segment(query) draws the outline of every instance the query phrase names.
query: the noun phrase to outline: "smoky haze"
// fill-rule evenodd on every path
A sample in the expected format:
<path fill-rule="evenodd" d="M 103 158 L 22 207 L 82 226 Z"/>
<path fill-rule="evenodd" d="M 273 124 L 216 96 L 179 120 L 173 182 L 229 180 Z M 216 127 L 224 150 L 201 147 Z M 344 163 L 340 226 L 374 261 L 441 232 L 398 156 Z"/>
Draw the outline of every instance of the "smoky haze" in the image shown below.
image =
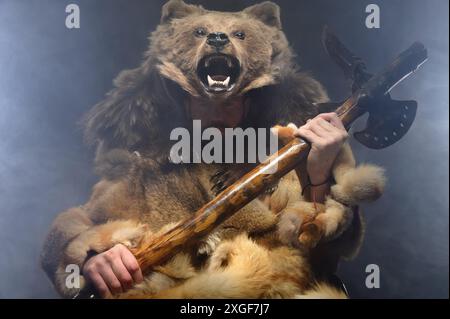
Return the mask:
<path fill-rule="evenodd" d="M 162 0 L 83 0 L 79 1 L 43 0 L 0 0 L 0 240 L 2 244 L 0 262 L 0 298 L 42 298 L 57 297 L 38 262 L 41 245 L 51 222 L 59 212 L 85 202 L 96 179 L 92 171 L 93 151 L 83 143 L 81 130 L 77 122 L 90 107 L 100 100 L 111 87 L 112 80 L 121 69 L 137 67 L 147 44 L 147 34 L 158 25 Z M 358 257 L 354 261 L 341 263 L 339 273 L 354 298 L 448 298 L 449 161 L 448 36 L 448 0 L 418 1 L 407 0 L 289 1 L 275 1 L 281 6 L 283 27 L 298 57 L 299 63 L 325 85 L 333 99 L 340 100 L 349 94 L 350 88 L 340 69 L 331 62 L 321 47 L 320 35 L 323 25 L 328 24 L 354 52 L 366 60 L 369 70 L 376 72 L 416 40 L 422 41 L 429 50 L 429 60 L 418 73 L 394 89 L 393 97 L 399 99 L 415 99 L 420 104 L 416 120 L 408 134 L 398 143 L 382 151 L 369 150 L 352 141 L 358 161 L 375 163 L 385 167 L 389 178 L 385 194 L 377 203 L 363 206 L 367 227 L 365 242 Z M 206 8 L 231 11 L 242 9 L 255 1 L 187 1 L 203 4 Z M 79 4 L 81 12 L 81 29 L 68 30 L 65 26 L 65 6 L 71 3 Z M 372 2 L 378 4 L 381 11 L 381 29 L 365 28 L 365 7 Z M 368 290 L 365 285 L 367 264 L 379 265 L 381 273 L 381 288 Z"/>

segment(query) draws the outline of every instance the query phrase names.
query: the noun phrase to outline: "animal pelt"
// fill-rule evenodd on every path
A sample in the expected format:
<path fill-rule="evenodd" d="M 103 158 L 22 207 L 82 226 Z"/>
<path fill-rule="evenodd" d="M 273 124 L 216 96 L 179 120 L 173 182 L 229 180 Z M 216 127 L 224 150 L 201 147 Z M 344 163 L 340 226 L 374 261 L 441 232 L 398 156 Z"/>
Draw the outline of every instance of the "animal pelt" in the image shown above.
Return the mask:
<path fill-rule="evenodd" d="M 173 164 L 167 159 L 170 147 L 169 134 L 174 127 L 189 127 L 190 120 L 185 103 L 192 97 L 212 101 L 209 93 L 205 92 L 197 76 L 197 64 L 208 49 L 198 37 L 192 35 L 198 25 L 231 33 L 238 29 L 245 29 L 248 42 L 233 38 L 225 53 L 235 56 L 241 63 L 241 72 L 232 92 L 223 94 L 219 100 L 224 103 L 235 97 L 244 97 L 247 114 L 241 126 L 267 128 L 292 122 L 300 125 L 319 112 L 315 104 L 328 100 L 325 91 L 317 81 L 299 69 L 281 27 L 278 6 L 268 1 L 235 13 L 215 12 L 177 0 L 171 0 L 163 8 L 161 23 L 150 37 L 150 46 L 141 65 L 136 69 L 124 71 L 115 79 L 115 88 L 87 114 L 84 122 L 87 141 L 97 146 L 96 171 L 101 180 L 94 186 L 91 197 L 84 205 L 72 208 L 58 215 L 52 225 L 42 252 L 42 265 L 58 291 L 63 297 L 72 297 L 79 290 L 66 288 L 66 266 L 73 263 L 81 268 L 89 256 L 103 252 L 119 243 L 132 247 L 145 236 L 156 236 L 192 214 L 204 204 L 214 198 L 217 172 L 224 172 L 219 179 L 222 187 L 249 168 L 241 165 Z M 282 178 L 274 190 L 254 200 L 226 221 L 212 233 L 198 242 L 186 243 L 184 250 L 148 275 L 143 283 L 119 297 L 131 298 L 344 298 L 343 293 L 324 282 L 323 272 L 319 271 L 321 256 L 331 253 L 338 258 L 349 258 L 357 252 L 362 236 L 361 216 L 355 207 L 365 201 L 375 200 L 381 195 L 384 183 L 382 169 L 368 164 L 357 166 L 347 143 L 342 149 L 333 166 L 334 183 L 325 204 L 313 203 L 303 198 L 299 179 L 306 173 L 300 169 Z"/>

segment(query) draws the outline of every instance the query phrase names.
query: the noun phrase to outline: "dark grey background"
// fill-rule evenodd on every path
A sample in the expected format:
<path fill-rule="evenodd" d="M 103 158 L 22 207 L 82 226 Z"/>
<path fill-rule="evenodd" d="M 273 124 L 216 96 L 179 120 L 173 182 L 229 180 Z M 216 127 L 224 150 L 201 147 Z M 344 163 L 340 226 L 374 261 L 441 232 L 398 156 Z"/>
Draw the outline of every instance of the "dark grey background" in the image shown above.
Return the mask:
<path fill-rule="evenodd" d="M 49 225 L 58 212 L 85 201 L 95 180 L 91 168 L 93 153 L 82 142 L 81 131 L 76 123 L 87 109 L 99 100 L 110 87 L 112 79 L 120 70 L 137 66 L 147 45 L 146 35 L 158 24 L 162 1 L 138 0 L 86 0 L 82 1 L 44 0 L 0 0 L 0 280 L 0 297 L 8 298 L 23 297 L 57 297 L 38 264 L 39 249 Z M 367 224 L 366 240 L 359 256 L 354 261 L 342 263 L 339 272 L 354 297 L 369 298 L 415 298 L 448 297 L 448 225 L 448 145 L 448 66 L 448 0 L 334 1 L 330 0 L 298 1 L 279 1 L 285 31 L 299 57 L 299 63 L 325 84 L 333 98 L 344 98 L 350 90 L 340 71 L 327 57 L 321 48 L 320 31 L 324 24 L 330 25 L 357 54 L 365 58 L 370 69 L 376 71 L 416 40 L 421 40 L 428 47 L 430 59 L 420 72 L 395 89 L 394 97 L 418 100 L 420 108 L 410 133 L 396 145 L 382 151 L 370 151 L 353 143 L 358 160 L 374 162 L 386 167 L 389 180 L 384 198 L 364 208 Z M 79 3 L 81 11 L 81 30 L 65 29 L 65 6 L 70 3 Z M 381 9 L 381 29 L 368 29 L 364 27 L 365 8 L 368 3 L 377 3 Z M 365 288 L 365 266 L 373 263 L 379 265 L 381 272 L 381 289 Z M 232 11 L 241 9 L 255 1 L 201 1 L 207 8 Z"/>

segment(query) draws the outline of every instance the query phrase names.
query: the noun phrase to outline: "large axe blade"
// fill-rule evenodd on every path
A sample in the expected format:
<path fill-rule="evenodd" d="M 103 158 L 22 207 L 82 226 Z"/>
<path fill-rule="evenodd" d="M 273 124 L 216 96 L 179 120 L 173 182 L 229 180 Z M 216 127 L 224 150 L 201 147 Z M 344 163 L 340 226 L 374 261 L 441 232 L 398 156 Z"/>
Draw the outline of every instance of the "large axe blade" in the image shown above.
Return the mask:
<path fill-rule="evenodd" d="M 353 135 L 357 141 L 369 148 L 374 149 L 380 149 L 385 148 L 395 143 L 403 137 L 408 131 L 415 119 L 417 107 L 417 102 L 412 100 L 408 101 L 399 101 L 388 98 L 383 101 L 378 107 L 373 108 L 374 111 L 370 112 L 366 122 L 366 126 L 365 129 L 359 132 L 355 132 Z"/>
<path fill-rule="evenodd" d="M 359 132 L 353 134 L 357 141 L 369 148 L 376 149 L 381 149 L 390 146 L 402 138 L 408 131 L 414 121 L 417 109 L 417 101 L 400 101 L 391 99 L 389 92 L 401 79 L 396 78 L 395 82 L 391 79 L 393 72 L 400 61 L 411 61 L 419 66 L 426 61 L 427 56 L 427 52 L 424 46 L 416 41 L 410 48 L 402 53 L 391 66 L 382 73 L 374 77 L 371 73 L 367 72 L 365 62 L 349 50 L 327 26 L 325 26 L 322 35 L 322 42 L 326 51 L 331 58 L 344 72 L 345 76 L 353 81 L 352 88 L 353 93 L 360 91 L 360 95 L 365 97 L 358 102 L 366 108 L 369 113 L 365 129 Z M 401 65 L 405 70 L 397 69 L 396 72 L 401 74 L 403 72 L 405 77 L 409 75 L 409 65 Z"/>

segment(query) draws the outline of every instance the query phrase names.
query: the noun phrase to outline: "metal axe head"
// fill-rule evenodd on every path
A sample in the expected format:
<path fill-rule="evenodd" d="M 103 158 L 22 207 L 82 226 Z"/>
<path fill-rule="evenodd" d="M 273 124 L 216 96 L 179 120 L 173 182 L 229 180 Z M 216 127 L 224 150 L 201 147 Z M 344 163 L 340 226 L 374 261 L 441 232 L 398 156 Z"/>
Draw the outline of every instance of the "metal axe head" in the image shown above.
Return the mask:
<path fill-rule="evenodd" d="M 359 132 L 355 132 L 353 135 L 357 141 L 369 148 L 374 149 L 380 149 L 385 148 L 395 143 L 403 137 L 408 131 L 415 119 L 417 108 L 417 102 L 412 100 L 408 101 L 404 101 L 392 100 L 388 95 L 383 98 L 370 101 L 368 108 L 369 116 L 367 119 L 365 129 Z"/>
<path fill-rule="evenodd" d="M 351 52 L 326 25 L 322 34 L 322 42 L 326 51 L 335 63 L 343 70 L 346 77 L 353 81 L 352 90 L 360 107 L 369 113 L 365 129 L 354 134 L 355 139 L 367 147 L 374 149 L 381 149 L 390 146 L 399 140 L 407 133 L 415 118 L 417 107 L 417 101 L 402 101 L 392 100 L 389 94 L 390 90 L 398 83 L 418 68 L 427 58 L 427 49 L 420 43 L 416 42 L 408 49 L 401 53 L 393 63 L 381 73 L 373 75 L 367 71 L 364 61 Z"/>

